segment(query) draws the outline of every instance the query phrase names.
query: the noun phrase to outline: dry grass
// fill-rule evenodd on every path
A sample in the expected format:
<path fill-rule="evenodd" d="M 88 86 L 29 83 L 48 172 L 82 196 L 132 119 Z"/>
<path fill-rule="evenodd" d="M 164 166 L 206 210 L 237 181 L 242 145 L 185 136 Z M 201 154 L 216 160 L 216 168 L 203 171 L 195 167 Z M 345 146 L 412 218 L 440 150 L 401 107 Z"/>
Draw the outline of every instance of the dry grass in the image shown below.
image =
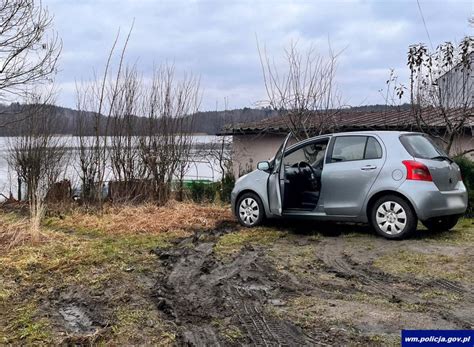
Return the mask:
<path fill-rule="evenodd" d="M 112 234 L 138 234 L 142 233 L 151 234 L 156 234 L 170 231 L 187 233 L 196 230 L 210 230 L 216 227 L 223 222 L 230 221 L 234 221 L 228 206 L 208 205 L 199 205 L 192 203 L 171 201 L 164 206 L 159 207 L 152 205 L 130 206 L 106 206 L 102 214 L 85 213 L 80 209 L 76 209 L 71 213 L 61 218 L 54 217 L 49 219 L 47 223 L 55 228 L 66 229 L 75 229 L 90 230 L 100 231 Z"/>
<path fill-rule="evenodd" d="M 161 267 L 151 250 L 171 246 L 171 241 L 182 236 L 183 232 L 166 229 L 170 232 L 157 232 L 178 224 L 169 220 L 164 221 L 165 227 L 160 228 L 154 216 L 163 214 L 163 210 L 150 207 L 125 208 L 109 210 L 102 216 L 81 214 L 79 210 L 70 215 L 52 218 L 42 228 L 42 235 L 47 242 L 34 243 L 25 241 L 22 247 L 11 247 L 0 252 L 0 345 L 63 344 L 93 344 L 95 339 L 105 339 L 113 345 L 158 345 L 164 341 L 173 341 L 173 328 L 167 326 L 156 309 L 153 297 L 153 286 Z M 106 317 L 94 316 L 107 324 L 106 335 L 102 336 L 70 332 L 64 336 L 65 323 L 58 312 L 58 308 L 68 304 L 70 299 Z M 29 222 L 20 218 L 15 213 L 0 213 L 1 235 L 6 235 L 6 229 L 20 235 L 28 233 Z M 132 232 L 145 225 L 156 228 L 147 230 L 155 233 L 132 233 L 124 228 L 130 227 Z M 88 231 L 88 226 L 104 225 L 101 232 Z M 115 211 L 124 212 L 120 219 L 109 215 Z M 175 214 L 183 206 L 173 205 L 171 215 Z M 198 219 L 204 207 L 195 206 Z M 63 293 L 73 293 L 72 299 L 62 297 Z M 59 229 L 55 224 L 61 224 L 66 229 Z M 199 225 L 215 225 L 207 221 Z M 199 223 L 187 220 L 186 225 Z"/>
<path fill-rule="evenodd" d="M 19 217 L 14 213 L 8 213 L 0 212 L 0 250 L 7 250 L 17 246 L 21 246 L 27 244 L 40 244 L 46 242 L 50 239 L 50 235 L 47 234 L 38 230 L 32 232 L 31 228 L 31 224 L 27 218 Z"/>

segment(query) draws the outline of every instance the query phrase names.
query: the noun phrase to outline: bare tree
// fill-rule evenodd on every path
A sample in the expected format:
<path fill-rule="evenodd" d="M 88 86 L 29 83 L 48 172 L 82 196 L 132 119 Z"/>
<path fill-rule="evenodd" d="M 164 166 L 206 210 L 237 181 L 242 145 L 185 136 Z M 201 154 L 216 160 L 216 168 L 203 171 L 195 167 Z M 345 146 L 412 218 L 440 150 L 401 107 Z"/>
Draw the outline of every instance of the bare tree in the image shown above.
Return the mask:
<path fill-rule="evenodd" d="M 456 48 L 450 41 L 438 46 L 435 52 L 429 52 L 425 45 L 419 44 L 410 46 L 408 54 L 408 66 L 410 70 L 410 98 L 412 110 L 417 124 L 420 129 L 439 139 L 444 145 L 447 154 L 462 155 L 474 151 L 474 148 L 469 148 L 458 153 L 453 147 L 456 140 L 472 125 L 473 115 L 474 89 L 472 74 L 474 41 L 472 37 L 465 37 Z"/>
<path fill-rule="evenodd" d="M 108 146 L 109 144 L 110 124 L 117 100 L 120 94 L 120 81 L 123 72 L 122 70 L 125 52 L 133 27 L 132 26 L 120 52 L 119 61 L 116 71 L 112 74 L 112 61 L 120 35 L 119 31 L 108 56 L 103 74 L 100 78 L 96 77 L 91 83 L 83 83 L 77 86 L 77 108 L 79 111 L 79 116 L 77 120 L 77 127 L 79 143 L 79 165 L 78 170 L 82 185 L 82 195 L 84 200 L 90 202 L 97 202 L 101 208 L 103 199 L 102 195 L 109 156 Z M 91 120 L 94 124 L 92 128 L 87 127 Z"/>
<path fill-rule="evenodd" d="M 258 48 L 268 102 L 271 107 L 279 112 L 285 119 L 288 127 L 297 139 L 309 137 L 329 131 L 335 124 L 334 118 L 341 104 L 341 100 L 335 81 L 338 54 L 335 54 L 329 47 L 329 56 L 326 58 L 311 47 L 306 51 L 301 51 L 293 41 L 285 51 L 284 67 L 280 68 L 274 61 L 269 58 L 265 50 Z"/>
<path fill-rule="evenodd" d="M 232 136 L 220 136 L 210 143 L 205 145 L 199 152 L 199 157 L 208 162 L 208 164 L 213 170 L 216 169 L 221 177 L 220 182 L 220 197 L 222 201 L 230 201 L 230 190 L 227 188 L 234 185 L 235 181 L 233 170 L 233 163 L 232 159 L 233 153 L 231 149 L 232 145 Z M 226 97 L 224 100 L 224 118 L 227 119 L 228 101 Z M 230 117 L 227 126 L 233 126 L 233 117 Z"/>
<path fill-rule="evenodd" d="M 45 211 L 45 199 L 49 190 L 65 170 L 65 144 L 63 138 L 55 135 L 58 128 L 58 124 L 55 109 L 51 104 L 51 95 L 45 96 L 31 96 L 22 107 L 22 112 L 28 116 L 20 124 L 22 136 L 11 138 L 9 145 L 9 154 L 8 161 L 10 166 L 16 173 L 19 179 L 26 184 L 29 207 L 30 211 L 31 235 L 34 240 L 38 240 L 40 229 L 40 223 Z"/>
<path fill-rule="evenodd" d="M 4 99 L 7 94 L 21 95 L 26 91 L 26 87 L 34 83 L 43 81 L 55 73 L 56 65 L 61 51 L 62 45 L 55 32 L 51 31 L 52 19 L 48 12 L 42 5 L 41 1 L 27 0 L 0 0 L 0 99 Z"/>
<path fill-rule="evenodd" d="M 138 149 L 138 135 L 141 131 L 138 116 L 140 111 L 142 91 L 142 81 L 137 72 L 134 66 L 126 69 L 119 83 L 118 94 L 112 114 L 111 126 L 110 155 L 110 161 L 114 179 L 114 190 L 109 184 L 110 192 L 114 199 L 146 199 L 150 194 L 146 191 L 148 186 L 144 180 L 146 179 L 146 168 L 144 165 Z"/>
<path fill-rule="evenodd" d="M 165 203 L 170 197 L 173 179 L 178 178 L 181 188 L 184 175 L 189 165 L 189 159 L 193 143 L 192 129 L 193 125 L 193 116 L 197 111 L 200 104 L 200 86 L 199 79 L 192 75 L 185 75 L 180 81 L 176 77 L 174 66 L 165 65 L 156 69 L 153 75 L 151 86 L 147 87 L 148 91 L 145 96 L 142 112 L 148 118 L 147 135 L 140 139 L 140 151 L 148 173 L 154 183 L 155 198 L 159 204 Z"/>

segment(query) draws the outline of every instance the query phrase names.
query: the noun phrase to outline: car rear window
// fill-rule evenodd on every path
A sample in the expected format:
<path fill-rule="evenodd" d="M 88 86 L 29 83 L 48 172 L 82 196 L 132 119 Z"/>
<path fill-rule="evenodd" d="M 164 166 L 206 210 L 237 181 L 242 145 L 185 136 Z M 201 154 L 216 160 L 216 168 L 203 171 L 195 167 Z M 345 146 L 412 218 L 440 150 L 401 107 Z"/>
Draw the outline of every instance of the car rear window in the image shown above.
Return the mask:
<path fill-rule="evenodd" d="M 446 155 L 443 150 L 438 147 L 431 139 L 424 135 L 420 134 L 416 134 L 412 135 L 404 135 L 400 136 L 400 140 L 403 145 L 410 155 L 414 157 L 427 159 L 442 155 L 444 156 Z"/>

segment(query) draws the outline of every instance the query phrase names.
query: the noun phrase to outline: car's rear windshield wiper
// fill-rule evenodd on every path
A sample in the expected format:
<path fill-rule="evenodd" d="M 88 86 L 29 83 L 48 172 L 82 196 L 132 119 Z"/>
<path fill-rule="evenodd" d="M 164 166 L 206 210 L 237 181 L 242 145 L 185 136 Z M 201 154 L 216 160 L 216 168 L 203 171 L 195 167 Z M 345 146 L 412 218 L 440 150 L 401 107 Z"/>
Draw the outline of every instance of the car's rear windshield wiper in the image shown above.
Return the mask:
<path fill-rule="evenodd" d="M 450 162 L 451 164 L 453 161 L 453 160 L 447 156 L 442 155 L 438 155 L 440 156 L 436 156 L 429 159 L 436 160 L 446 160 Z"/>

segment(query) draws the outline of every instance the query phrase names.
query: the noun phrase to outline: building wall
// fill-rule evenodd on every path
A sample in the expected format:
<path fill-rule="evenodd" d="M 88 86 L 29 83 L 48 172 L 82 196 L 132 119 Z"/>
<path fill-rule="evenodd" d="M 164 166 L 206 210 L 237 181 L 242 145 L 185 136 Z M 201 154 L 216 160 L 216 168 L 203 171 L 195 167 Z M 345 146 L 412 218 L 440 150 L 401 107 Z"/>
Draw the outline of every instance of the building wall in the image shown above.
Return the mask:
<path fill-rule="evenodd" d="M 285 135 L 277 135 L 263 134 L 261 135 L 234 135 L 232 144 L 233 158 L 233 169 L 235 177 L 239 177 L 246 173 L 255 169 L 259 161 L 268 160 L 273 157 L 285 138 Z M 468 149 L 474 148 L 474 138 L 468 134 L 456 140 L 453 146 L 452 154 L 454 155 Z M 467 157 L 474 161 L 474 153 L 470 153 Z"/>
<path fill-rule="evenodd" d="M 470 70 L 466 70 L 459 67 L 454 68 L 439 78 L 437 81 L 440 91 L 441 103 L 445 108 L 466 107 L 473 107 L 474 103 L 474 75 L 472 72 L 474 65 L 474 54 L 471 54 L 471 65 Z"/>
<path fill-rule="evenodd" d="M 467 134 L 455 140 L 452 147 L 451 154 L 454 155 L 458 154 L 470 149 L 474 149 L 474 138 L 471 134 Z M 474 152 L 472 152 L 468 154 L 467 153 L 466 157 L 474 161 Z"/>
<path fill-rule="evenodd" d="M 234 135 L 232 143 L 233 159 L 233 169 L 235 177 L 239 177 L 246 173 L 255 169 L 259 161 L 268 160 L 272 158 L 275 154 L 285 137 L 284 135 L 273 135 L 267 134 L 263 135 L 257 134 L 259 135 Z"/>

